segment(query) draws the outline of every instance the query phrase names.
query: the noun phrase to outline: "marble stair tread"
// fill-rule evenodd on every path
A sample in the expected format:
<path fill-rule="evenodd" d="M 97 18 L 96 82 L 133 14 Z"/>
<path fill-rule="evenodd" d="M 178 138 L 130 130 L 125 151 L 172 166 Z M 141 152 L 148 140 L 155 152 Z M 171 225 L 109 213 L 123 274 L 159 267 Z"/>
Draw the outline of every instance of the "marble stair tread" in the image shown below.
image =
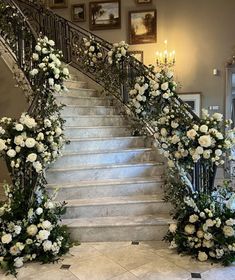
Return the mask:
<path fill-rule="evenodd" d="M 105 116 L 101 115 L 79 115 L 75 116 L 71 115 L 63 115 L 63 118 L 77 118 L 78 120 L 82 118 L 89 118 L 91 119 L 96 118 L 100 119 L 107 118 L 123 118 L 123 116 L 121 115 L 114 115 L 110 116 L 110 115 Z"/>
<path fill-rule="evenodd" d="M 146 137 L 144 136 L 116 136 L 112 137 L 91 137 L 85 141 L 102 141 L 109 140 L 107 141 L 112 140 L 117 140 L 134 139 L 146 139 Z M 68 140 L 71 142 L 84 141 L 84 139 L 78 138 L 73 138 Z"/>
<path fill-rule="evenodd" d="M 75 184 L 73 183 L 67 184 L 63 184 L 62 187 L 65 188 L 84 187 L 94 186 L 95 187 L 107 185 L 113 184 L 112 185 L 132 184 L 137 183 L 135 184 L 144 183 L 159 182 L 163 182 L 163 176 L 160 175 L 158 176 L 144 177 L 120 179 L 109 179 L 103 180 L 89 181 L 91 180 L 85 181 L 80 181 Z M 55 188 L 55 189 L 59 187 L 58 184 L 48 184 L 47 186 L 50 188 Z"/>
<path fill-rule="evenodd" d="M 143 166 L 147 167 L 156 166 L 162 166 L 165 164 L 162 162 L 148 161 L 150 162 L 136 163 L 120 164 L 96 165 L 89 165 L 76 167 L 58 168 L 50 168 L 48 172 L 53 172 L 70 171 L 83 170 L 100 169 L 104 169 L 117 168 L 124 167 L 128 168 L 133 167 L 141 167 Z"/>
<path fill-rule="evenodd" d="M 123 227 L 128 226 L 149 225 L 163 225 L 172 223 L 172 219 L 170 218 L 169 214 L 165 213 L 159 213 L 158 215 L 154 215 L 130 216 L 124 216 L 102 217 L 83 218 L 71 219 L 63 219 L 61 222 L 69 227 L 114 227 L 121 226 Z"/>

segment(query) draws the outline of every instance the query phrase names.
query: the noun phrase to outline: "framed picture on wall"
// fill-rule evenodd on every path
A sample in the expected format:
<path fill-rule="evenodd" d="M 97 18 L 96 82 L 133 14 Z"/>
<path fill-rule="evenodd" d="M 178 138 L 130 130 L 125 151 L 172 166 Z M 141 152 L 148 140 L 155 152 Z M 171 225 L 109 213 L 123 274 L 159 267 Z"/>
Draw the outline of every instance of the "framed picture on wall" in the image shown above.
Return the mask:
<path fill-rule="evenodd" d="M 129 44 L 136 44 L 155 43 L 156 41 L 157 36 L 156 32 L 157 28 L 156 17 L 156 9 L 151 9 L 153 10 L 133 11 L 129 12 Z"/>
<path fill-rule="evenodd" d="M 182 101 L 183 101 L 188 104 L 191 108 L 193 112 L 199 116 L 200 116 L 201 110 L 201 93 L 199 92 L 193 92 L 191 93 L 179 93 L 178 95 Z"/>
<path fill-rule="evenodd" d="M 52 8 L 67 8 L 68 6 L 68 0 L 49 0 L 49 7 Z"/>
<path fill-rule="evenodd" d="M 128 51 L 128 55 L 129 54 L 135 58 L 139 61 L 143 63 L 143 51 L 136 50 L 138 51 Z"/>
<path fill-rule="evenodd" d="M 86 19 L 86 15 L 85 4 L 76 4 L 71 6 L 71 17 L 72 21 L 77 22 L 84 22 Z"/>
<path fill-rule="evenodd" d="M 121 26 L 121 7 L 120 0 L 111 0 L 109 1 L 104 1 L 90 2 L 89 5 L 89 17 L 90 29 L 93 30 L 115 29 L 122 27 Z"/>
<path fill-rule="evenodd" d="M 151 4 L 152 2 L 152 0 L 136 0 L 136 3 L 139 4 Z"/>

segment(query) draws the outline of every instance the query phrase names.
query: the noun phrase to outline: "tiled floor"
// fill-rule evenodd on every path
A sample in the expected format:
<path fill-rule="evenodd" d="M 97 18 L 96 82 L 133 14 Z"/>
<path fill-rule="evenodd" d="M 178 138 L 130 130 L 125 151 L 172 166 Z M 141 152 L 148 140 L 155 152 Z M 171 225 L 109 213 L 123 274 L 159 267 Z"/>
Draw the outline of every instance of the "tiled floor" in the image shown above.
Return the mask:
<path fill-rule="evenodd" d="M 213 265 L 209 263 L 200 263 L 186 256 L 179 256 L 173 251 L 169 250 L 163 242 L 142 242 L 138 245 L 133 245 L 129 242 L 108 242 L 106 243 L 83 243 L 82 245 L 72 248 L 69 254 L 64 257 L 58 263 L 54 264 L 41 265 L 37 263 L 28 264 L 19 270 L 17 279 L 22 280 L 139 280 L 186 280 L 193 279 L 216 280 L 235 280 L 235 265 L 225 268 L 219 265 Z M 4 276 L 0 271 L 0 280 L 12 280 L 16 278 L 10 276 Z M 62 268 L 63 265 L 71 265 L 69 267 Z M 193 276 L 198 278 L 193 278 L 191 273 L 195 273 Z"/>

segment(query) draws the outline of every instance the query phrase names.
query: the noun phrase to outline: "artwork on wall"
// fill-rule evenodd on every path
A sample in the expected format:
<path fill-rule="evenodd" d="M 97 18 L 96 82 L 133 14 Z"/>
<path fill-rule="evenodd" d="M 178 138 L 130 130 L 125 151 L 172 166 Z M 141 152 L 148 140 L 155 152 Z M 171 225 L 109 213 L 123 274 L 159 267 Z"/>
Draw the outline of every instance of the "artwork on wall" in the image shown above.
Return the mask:
<path fill-rule="evenodd" d="M 137 11 L 133 11 L 129 12 L 129 44 L 137 44 L 152 43 L 156 42 L 156 11 L 157 10 L 153 9 L 151 10 Z"/>
<path fill-rule="evenodd" d="M 90 2 L 89 5 L 89 13 L 90 29 L 92 30 L 113 29 L 120 28 L 121 26 L 121 15 L 120 0 L 114 0 L 110 1 L 104 1 Z"/>
<path fill-rule="evenodd" d="M 49 3 L 49 7 L 52 8 L 67 8 L 68 6 L 68 0 L 50 0 Z"/>
<path fill-rule="evenodd" d="M 136 0 L 136 3 L 139 4 L 151 4 L 152 2 L 152 0 Z"/>
<path fill-rule="evenodd" d="M 128 51 L 129 54 L 134 57 L 139 61 L 143 63 L 143 51 L 142 51 L 136 50 L 138 51 Z"/>
<path fill-rule="evenodd" d="M 201 94 L 200 92 L 197 92 L 193 93 L 182 93 L 178 94 L 181 100 L 182 100 L 190 106 L 193 112 L 199 116 L 200 116 L 201 110 Z"/>
<path fill-rule="evenodd" d="M 71 6 L 71 17 L 72 21 L 81 22 L 85 21 L 86 17 L 85 4 L 76 4 Z"/>

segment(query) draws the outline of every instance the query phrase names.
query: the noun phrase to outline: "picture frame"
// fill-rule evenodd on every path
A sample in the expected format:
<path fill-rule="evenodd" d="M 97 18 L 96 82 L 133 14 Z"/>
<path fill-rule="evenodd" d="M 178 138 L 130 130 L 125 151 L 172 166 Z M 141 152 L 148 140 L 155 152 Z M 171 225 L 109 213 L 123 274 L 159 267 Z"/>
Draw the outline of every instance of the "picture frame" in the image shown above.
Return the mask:
<path fill-rule="evenodd" d="M 52 9 L 61 8 L 68 8 L 68 0 L 49 0 L 49 8 L 54 8 Z"/>
<path fill-rule="evenodd" d="M 178 95 L 182 101 L 183 101 L 189 105 L 194 113 L 200 117 L 201 111 L 201 93 L 199 92 L 189 92 L 187 93 L 179 93 Z"/>
<path fill-rule="evenodd" d="M 90 30 L 98 30 L 113 29 L 117 29 L 121 28 L 121 1 L 119 0 L 107 0 L 103 1 L 89 2 L 89 20 Z"/>
<path fill-rule="evenodd" d="M 139 44 L 152 43 L 156 43 L 157 37 L 157 14 L 156 9 L 152 9 L 150 10 L 130 11 L 129 14 L 129 43 L 130 45 Z"/>
<path fill-rule="evenodd" d="M 74 22 L 84 22 L 86 19 L 86 7 L 84 3 L 80 4 L 75 4 L 71 6 L 71 20 Z"/>
<path fill-rule="evenodd" d="M 139 61 L 142 63 L 143 63 L 143 51 L 139 50 L 135 50 L 137 51 L 128 51 L 128 54 L 134 57 Z"/>
<path fill-rule="evenodd" d="M 152 2 L 152 0 L 136 0 L 136 3 L 139 4 L 151 4 Z"/>

